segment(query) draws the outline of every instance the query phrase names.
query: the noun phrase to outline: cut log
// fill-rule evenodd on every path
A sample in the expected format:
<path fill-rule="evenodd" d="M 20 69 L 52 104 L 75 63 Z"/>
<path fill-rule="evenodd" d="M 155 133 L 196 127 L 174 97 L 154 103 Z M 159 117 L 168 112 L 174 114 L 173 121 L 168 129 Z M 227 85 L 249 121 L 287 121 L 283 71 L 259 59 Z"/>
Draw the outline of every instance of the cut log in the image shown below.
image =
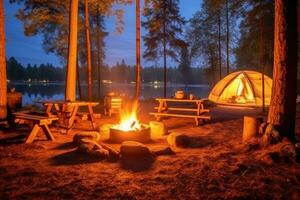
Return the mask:
<path fill-rule="evenodd" d="M 95 142 L 98 142 L 100 138 L 100 136 L 98 132 L 92 131 L 86 131 L 84 132 L 76 133 L 73 138 L 73 143 L 77 145 L 80 145 L 82 142 L 82 140 L 87 139 L 91 140 Z"/>
<path fill-rule="evenodd" d="M 258 129 L 260 124 L 262 120 L 263 119 L 259 117 L 245 116 L 244 117 L 243 135 L 243 140 L 244 142 L 252 138 L 257 136 L 258 134 Z"/>
<path fill-rule="evenodd" d="M 100 139 L 101 141 L 106 140 L 108 140 L 110 137 L 110 129 L 113 125 L 114 127 L 114 124 L 104 124 L 101 126 L 100 127 L 99 131 L 100 135 Z"/>
<path fill-rule="evenodd" d="M 151 121 L 149 122 L 151 133 L 151 137 L 152 139 L 156 139 L 161 137 L 165 135 L 166 135 L 167 131 L 167 129 L 164 123 L 155 121 Z"/>

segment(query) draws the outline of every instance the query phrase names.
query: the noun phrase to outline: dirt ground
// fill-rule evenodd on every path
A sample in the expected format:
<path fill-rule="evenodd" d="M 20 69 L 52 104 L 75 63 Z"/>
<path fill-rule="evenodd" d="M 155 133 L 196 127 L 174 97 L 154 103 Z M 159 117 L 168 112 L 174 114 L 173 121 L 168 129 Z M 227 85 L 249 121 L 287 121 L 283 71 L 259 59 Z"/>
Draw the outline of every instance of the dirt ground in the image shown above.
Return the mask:
<path fill-rule="evenodd" d="M 0 199 L 120 199 L 237 199 L 300 199 L 300 165 L 292 159 L 277 152 L 281 152 L 288 143 L 284 142 L 267 147 L 261 147 L 255 143 L 248 145 L 242 144 L 243 115 L 262 115 L 260 110 L 243 108 L 238 109 L 219 107 L 212 107 L 211 111 L 212 121 L 196 128 L 193 119 L 170 118 L 163 121 L 168 128 L 169 132 L 177 131 L 196 134 L 203 139 L 203 146 L 195 148 L 176 149 L 176 155 L 158 156 L 149 169 L 137 172 L 123 169 L 118 162 L 110 162 L 106 160 L 95 160 L 76 151 L 76 147 L 72 143 L 72 138 L 75 133 L 90 129 L 89 122 L 84 121 L 79 124 L 68 134 L 62 133 L 55 126 L 51 128 L 57 140 L 55 142 L 45 141 L 43 137 L 31 144 L 23 144 L 24 137 L 28 130 L 21 127 L 13 131 L 0 131 Z M 154 106 L 153 102 L 146 102 L 141 105 L 140 118 L 142 122 L 147 123 L 155 118 L 147 114 Z M 153 149 L 168 146 L 165 140 L 160 140 L 146 145 Z M 103 117 L 97 120 L 98 125 L 117 122 L 115 118 Z M 300 113 L 297 117 L 297 135 L 300 136 Z M 117 150 L 120 145 L 109 145 Z"/>

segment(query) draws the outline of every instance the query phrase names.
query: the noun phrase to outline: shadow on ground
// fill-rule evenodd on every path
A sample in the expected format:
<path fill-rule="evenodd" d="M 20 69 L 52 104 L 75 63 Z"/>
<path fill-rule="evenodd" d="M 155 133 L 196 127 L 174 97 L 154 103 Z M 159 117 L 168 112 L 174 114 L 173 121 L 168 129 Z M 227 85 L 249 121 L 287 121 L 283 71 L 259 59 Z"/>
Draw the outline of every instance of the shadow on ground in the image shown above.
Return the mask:
<path fill-rule="evenodd" d="M 96 156 L 93 156 L 81 153 L 76 150 L 74 150 L 72 151 L 66 152 L 55 156 L 49 159 L 51 165 L 57 165 L 55 166 L 64 165 L 75 165 L 82 164 L 93 163 L 98 162 L 103 160 L 103 158 L 100 158 Z"/>
<path fill-rule="evenodd" d="M 0 146 L 7 146 L 16 144 L 20 144 L 24 143 L 24 141 L 26 137 L 26 135 L 24 134 L 20 134 L 18 135 L 11 136 L 4 138 L 0 139 Z"/>

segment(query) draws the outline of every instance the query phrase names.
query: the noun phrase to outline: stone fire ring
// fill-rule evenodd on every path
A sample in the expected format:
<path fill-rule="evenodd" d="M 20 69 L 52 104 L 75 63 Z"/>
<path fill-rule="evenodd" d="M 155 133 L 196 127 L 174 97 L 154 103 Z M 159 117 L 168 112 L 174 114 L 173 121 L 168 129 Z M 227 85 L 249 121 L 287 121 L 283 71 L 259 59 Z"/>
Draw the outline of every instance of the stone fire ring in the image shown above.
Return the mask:
<path fill-rule="evenodd" d="M 150 126 L 146 125 L 147 124 L 142 124 L 142 129 L 140 130 L 128 131 L 128 132 L 117 129 L 113 127 L 110 128 L 110 137 L 109 141 L 113 143 L 120 143 L 126 141 L 146 142 L 147 142 L 151 141 L 151 137 Z"/>

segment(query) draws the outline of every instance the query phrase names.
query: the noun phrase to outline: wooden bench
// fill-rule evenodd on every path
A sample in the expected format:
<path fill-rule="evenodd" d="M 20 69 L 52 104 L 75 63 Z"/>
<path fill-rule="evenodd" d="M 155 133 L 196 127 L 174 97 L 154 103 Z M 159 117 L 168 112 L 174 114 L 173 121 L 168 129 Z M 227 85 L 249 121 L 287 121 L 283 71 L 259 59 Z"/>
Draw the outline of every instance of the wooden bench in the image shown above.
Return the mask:
<path fill-rule="evenodd" d="M 40 130 L 44 130 L 43 131 L 48 140 L 56 141 L 55 140 L 55 139 L 51 132 L 51 131 L 48 126 L 49 125 L 53 123 L 51 122 L 58 120 L 58 118 L 56 117 L 49 117 L 37 115 L 29 114 L 27 113 L 18 112 L 13 114 L 15 117 L 15 122 L 18 123 L 23 123 L 26 121 L 31 122 L 34 124 L 32 129 L 30 133 L 24 142 L 29 144 L 32 143 L 39 132 Z"/>
<path fill-rule="evenodd" d="M 153 108 L 158 111 L 149 113 L 150 115 L 154 115 L 158 121 L 161 120 L 161 116 L 175 117 L 190 118 L 194 118 L 196 123 L 196 126 L 199 126 L 199 122 L 201 121 L 210 120 L 211 116 L 207 115 L 203 115 L 210 112 L 210 110 L 204 108 L 204 102 L 203 100 L 199 100 L 179 99 L 168 99 L 158 98 L 156 100 L 159 102 L 159 106 Z M 167 102 L 180 104 L 180 107 L 175 107 L 173 104 L 173 107 L 169 107 L 167 103 Z M 175 111 L 175 113 L 171 113 L 168 111 Z M 192 109 L 191 106 L 195 106 Z"/>

